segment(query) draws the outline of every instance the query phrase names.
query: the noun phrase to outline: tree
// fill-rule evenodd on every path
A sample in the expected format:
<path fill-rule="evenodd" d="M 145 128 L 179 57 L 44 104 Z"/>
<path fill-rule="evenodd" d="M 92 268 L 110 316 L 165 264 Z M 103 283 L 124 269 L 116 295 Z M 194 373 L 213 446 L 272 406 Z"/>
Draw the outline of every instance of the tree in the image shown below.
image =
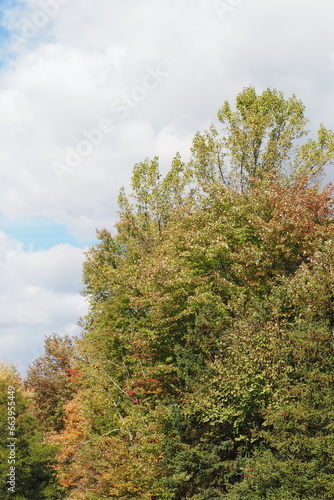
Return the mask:
<path fill-rule="evenodd" d="M 283 93 L 269 88 L 258 96 L 253 86 L 244 89 L 236 98 L 236 111 L 232 110 L 230 104 L 226 101 L 218 113 L 218 118 L 224 127 L 221 136 L 216 127 L 212 125 L 210 129 L 203 134 L 196 133 L 193 144 L 193 164 L 198 178 L 202 185 L 218 181 L 227 186 L 236 186 L 242 189 L 246 188 L 249 182 L 253 177 L 262 178 L 269 172 L 277 172 L 293 177 L 305 175 L 311 179 L 319 179 L 323 172 L 324 166 L 332 164 L 334 156 L 334 133 L 321 125 L 318 134 L 318 140 L 309 140 L 305 143 L 300 145 L 300 139 L 307 136 L 308 132 L 305 128 L 307 121 L 304 115 L 304 104 L 293 95 L 290 99 L 285 99 Z"/>
<path fill-rule="evenodd" d="M 62 427 L 65 413 L 64 406 L 71 398 L 75 391 L 75 387 L 74 383 L 77 371 L 74 366 L 74 353 L 72 340 L 67 336 L 62 337 L 56 334 L 52 334 L 45 339 L 45 354 L 34 361 L 33 365 L 28 368 L 25 386 L 31 393 L 33 411 L 43 430 L 52 431 L 59 431 Z"/>
<path fill-rule="evenodd" d="M 333 432 L 327 417 L 332 403 L 330 392 L 330 371 L 332 367 L 332 345 L 329 341 L 333 320 L 332 283 L 326 268 L 331 268 L 331 243 L 334 233 L 331 186 L 321 191 L 317 182 L 325 166 L 334 160 L 334 133 L 321 126 L 317 140 L 300 141 L 307 136 L 303 104 L 293 96 L 286 100 L 282 93 L 268 89 L 259 96 L 251 86 L 238 94 L 235 111 L 225 102 L 218 115 L 224 129 L 221 135 L 213 125 L 207 133 L 195 135 L 191 161 L 186 166 L 177 154 L 168 175 L 161 177 L 157 158 L 136 164 L 133 174 L 131 198 L 120 192 L 120 216 L 115 237 L 106 228 L 98 232 L 99 243 L 89 250 L 84 267 L 84 292 L 91 304 L 76 347 L 81 375 L 80 395 L 67 403 L 65 419 L 56 440 L 63 447 L 57 463 L 64 484 L 79 498 L 125 498 L 177 500 L 216 500 L 224 498 L 330 498 L 333 475 L 330 453 Z M 303 443 L 303 430 L 309 429 L 308 444 Z M 297 484 L 296 469 L 306 476 Z M 321 474 L 321 486 L 315 487 L 316 475 Z"/>
<path fill-rule="evenodd" d="M 62 490 L 58 487 L 52 467 L 55 457 L 55 447 L 44 443 L 43 436 L 39 429 L 39 425 L 29 409 L 29 400 L 24 390 L 21 379 L 14 366 L 1 363 L 0 370 L 0 435 L 1 439 L 0 450 L 1 499 L 10 499 L 14 496 L 20 500 L 29 500 L 33 498 L 37 500 L 54 500 L 62 498 Z"/>
<path fill-rule="evenodd" d="M 327 500 L 333 497 L 334 463 L 333 459 L 334 445 L 333 424 L 331 413 L 334 404 L 333 381 L 333 369 L 334 355 L 331 330 L 326 323 L 312 322 L 299 319 L 281 331 L 281 365 L 286 367 L 276 379 L 276 388 L 270 403 L 264 407 L 262 414 L 263 422 L 257 432 L 261 441 L 251 456 L 245 459 L 243 467 L 244 474 L 241 482 L 234 485 L 226 498 L 235 500 L 262 499 L 262 498 L 296 500 L 316 499 Z"/>

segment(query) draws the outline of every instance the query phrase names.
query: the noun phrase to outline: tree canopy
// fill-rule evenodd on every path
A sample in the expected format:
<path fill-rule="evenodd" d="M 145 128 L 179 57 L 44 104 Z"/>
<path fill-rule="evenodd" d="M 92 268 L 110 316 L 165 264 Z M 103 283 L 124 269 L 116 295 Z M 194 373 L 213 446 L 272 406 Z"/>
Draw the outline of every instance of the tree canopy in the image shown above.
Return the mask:
<path fill-rule="evenodd" d="M 87 252 L 83 273 L 84 292 L 91 307 L 82 322 L 82 334 L 73 347 L 56 337 L 47 340 L 45 356 L 36 361 L 28 376 L 27 386 L 33 391 L 33 402 L 42 401 L 37 418 L 49 428 L 48 442 L 59 447 L 55 467 L 60 485 L 71 499 L 254 500 L 266 498 L 272 500 L 332 499 L 334 495 L 333 378 L 334 360 L 333 349 L 334 305 L 333 280 L 334 230 L 331 184 L 321 188 L 324 170 L 334 159 L 334 133 L 321 125 L 316 139 L 308 138 L 304 106 L 295 96 L 286 99 L 282 93 L 270 88 L 258 95 L 253 87 L 247 87 L 237 96 L 235 109 L 226 101 L 217 114 L 223 130 L 212 125 L 208 131 L 194 136 L 191 159 L 187 163 L 176 153 L 169 172 L 162 177 L 157 156 L 134 165 L 130 196 L 122 188 L 119 198 L 119 218 L 115 235 L 105 227 L 98 231 L 98 243 Z"/>

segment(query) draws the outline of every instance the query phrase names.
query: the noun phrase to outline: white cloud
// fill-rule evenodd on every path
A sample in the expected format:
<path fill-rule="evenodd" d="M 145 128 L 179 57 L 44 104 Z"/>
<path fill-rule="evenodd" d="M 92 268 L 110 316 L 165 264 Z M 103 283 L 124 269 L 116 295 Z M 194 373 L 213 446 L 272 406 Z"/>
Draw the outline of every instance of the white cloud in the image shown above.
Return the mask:
<path fill-rule="evenodd" d="M 0 83 L 0 141 L 3 166 L 1 173 L 0 210 L 7 215 L 34 215 L 42 213 L 68 226 L 73 233 L 84 238 L 94 235 L 95 227 L 103 223 L 110 208 L 110 196 L 114 199 L 121 184 L 127 183 L 133 164 L 146 156 L 169 152 L 169 158 L 175 153 L 175 145 L 187 150 L 194 132 L 211 123 L 225 98 L 232 99 L 243 86 L 254 83 L 261 89 L 267 86 L 276 86 L 290 93 L 295 91 L 311 102 L 317 90 L 310 83 L 310 78 L 324 87 L 325 83 L 312 73 L 313 66 L 331 81 L 329 31 L 318 41 L 310 28 L 316 21 L 330 19 L 323 8 L 334 10 L 328 1 L 316 5 L 310 2 L 273 2 L 269 5 L 261 0 L 251 0 L 239 3 L 223 22 L 216 13 L 213 2 L 122 1 L 100 0 L 98 9 L 91 1 L 71 0 L 61 7 L 44 30 L 49 34 L 44 42 L 43 33 L 37 33 L 35 43 L 18 54 L 12 65 L 2 71 Z M 68 148 L 75 148 L 85 139 L 84 132 L 96 129 L 104 118 L 115 121 L 115 130 L 77 167 L 75 175 L 66 176 L 65 184 L 60 186 L 52 166 L 56 162 L 63 163 Z M 122 100 L 142 83 L 148 68 L 157 65 L 169 75 L 122 120 L 110 109 L 115 100 Z M 30 0 L 28 18 L 40 8 L 40 2 Z M 161 137 L 169 129 L 169 139 L 162 145 Z M 324 107 L 325 94 L 320 96 L 319 109 Z M 122 139 L 129 133 L 126 145 Z M 308 54 L 313 55 L 311 66 Z M 330 95 L 331 89 L 328 82 L 327 91 Z"/>
<path fill-rule="evenodd" d="M 61 244 L 44 251 L 27 251 L 23 249 L 22 245 L 1 232 L 0 237 L 0 272 L 1 276 L 0 291 L 0 347 L 1 357 L 10 360 L 17 360 L 21 362 L 23 368 L 34 359 L 36 352 L 42 353 L 44 336 L 54 332 L 73 334 L 80 332 L 76 324 L 78 318 L 86 312 L 85 300 L 79 293 L 82 287 L 80 279 L 82 262 L 84 257 L 83 251 L 70 245 Z"/>

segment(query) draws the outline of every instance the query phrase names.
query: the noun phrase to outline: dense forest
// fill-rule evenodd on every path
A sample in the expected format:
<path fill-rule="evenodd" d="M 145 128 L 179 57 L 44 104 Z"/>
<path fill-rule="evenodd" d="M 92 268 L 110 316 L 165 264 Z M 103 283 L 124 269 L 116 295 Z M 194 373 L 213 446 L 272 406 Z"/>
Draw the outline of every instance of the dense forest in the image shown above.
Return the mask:
<path fill-rule="evenodd" d="M 294 96 L 287 98 L 279 91 L 268 89 L 258 95 L 253 87 L 246 87 L 238 94 L 234 108 L 226 101 L 218 112 L 219 124 L 193 138 L 190 160 L 185 163 L 177 153 L 166 176 L 160 174 L 158 157 L 134 165 L 130 195 L 122 189 L 119 196 L 119 217 L 115 234 L 111 227 L 98 230 L 98 243 L 87 252 L 83 270 L 83 294 L 89 299 L 89 312 L 80 322 L 83 333 L 75 340 L 56 333 L 46 338 L 44 355 L 33 363 L 23 381 L 11 365 L 0 365 L 1 407 L 1 499 L 11 499 L 8 482 L 7 412 L 8 386 L 16 390 L 16 496 L 17 500 L 67 499 L 76 500 L 131 499 L 160 500 L 290 500 L 313 499 L 330 500 L 334 498 L 334 349 L 334 235 L 332 185 L 323 185 L 324 169 L 334 161 L 334 133 L 321 125 L 315 139 L 309 138 L 303 103 Z"/>

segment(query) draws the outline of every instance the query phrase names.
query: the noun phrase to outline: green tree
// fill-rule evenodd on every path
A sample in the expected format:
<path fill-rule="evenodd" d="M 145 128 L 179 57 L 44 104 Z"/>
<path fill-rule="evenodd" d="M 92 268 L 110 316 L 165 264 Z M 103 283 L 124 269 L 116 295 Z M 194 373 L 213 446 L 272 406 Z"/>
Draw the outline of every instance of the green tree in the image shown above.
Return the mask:
<path fill-rule="evenodd" d="M 334 494 L 333 484 L 334 474 L 334 443 L 332 410 L 334 402 L 333 379 L 333 370 L 334 354 L 332 342 L 332 332 L 328 325 L 314 322 L 310 324 L 304 320 L 300 320 L 284 330 L 281 334 L 282 343 L 281 354 L 281 362 L 285 369 L 276 380 L 276 390 L 270 402 L 263 410 L 263 422 L 257 433 L 263 440 L 257 447 L 252 456 L 245 460 L 243 480 L 232 488 L 226 498 L 238 500 L 270 498 L 271 499 L 296 499 L 300 500 L 313 499 L 330 500 Z"/>
<path fill-rule="evenodd" d="M 332 164 L 334 155 L 334 133 L 321 125 L 318 134 L 317 140 L 308 139 L 305 144 L 301 144 L 301 139 L 309 134 L 305 127 L 308 120 L 304 117 L 305 106 L 293 95 L 290 99 L 285 99 L 283 93 L 276 90 L 268 89 L 257 96 L 255 88 L 251 86 L 243 89 L 236 99 L 236 111 L 232 110 L 230 104 L 226 101 L 218 113 L 218 118 L 224 127 L 221 134 L 213 124 L 210 129 L 203 134 L 197 133 L 194 139 L 193 148 L 193 164 L 197 175 L 202 185 L 218 181 L 227 186 L 234 186 L 243 189 L 247 186 L 251 177 L 262 178 L 269 172 L 277 172 L 294 177 L 304 175 L 317 180 L 323 172 L 324 166 Z"/>
<path fill-rule="evenodd" d="M 52 465 L 55 459 L 55 448 L 45 443 L 42 434 L 39 429 L 39 424 L 29 409 L 29 399 L 24 391 L 22 382 L 14 366 L 3 364 L 0 367 L 0 433 L 1 437 L 0 456 L 1 498 L 9 500 L 14 497 L 20 500 L 54 500 L 62 498 L 62 490 L 58 487 Z M 9 473 L 15 473 L 14 485 L 7 481 Z M 13 416 L 14 420 L 7 420 Z M 10 444 L 11 448 L 6 445 Z"/>
<path fill-rule="evenodd" d="M 120 193 L 120 216 L 115 237 L 106 228 L 98 232 L 99 243 L 89 250 L 84 267 L 85 294 L 90 300 L 90 310 L 83 324 L 83 333 L 77 344 L 82 386 L 79 401 L 69 403 L 67 421 L 83 417 L 83 435 L 69 454 L 63 453 L 64 483 L 71 484 L 73 494 L 94 498 L 128 498 L 178 500 L 209 500 L 226 498 L 330 498 L 332 475 L 330 451 L 333 430 L 329 424 L 331 345 L 328 341 L 333 322 L 332 284 L 326 271 L 331 265 L 330 243 L 334 234 L 331 187 L 320 190 L 317 181 L 334 156 L 333 133 L 321 126 L 317 140 L 300 141 L 307 135 L 303 104 L 294 97 L 286 100 L 282 93 L 268 89 L 259 96 L 251 86 L 238 94 L 235 112 L 226 102 L 218 114 L 224 129 L 221 135 L 215 127 L 194 137 L 191 162 L 186 166 L 177 154 L 168 175 L 161 177 L 157 158 L 139 163 L 134 168 L 131 197 Z M 74 439 L 68 422 L 59 440 Z M 302 443 L 304 429 L 309 429 L 309 446 Z M 322 348 L 320 357 L 324 371 L 316 361 L 316 352 Z M 294 484 L 296 470 L 306 477 Z M 316 475 L 321 475 L 321 486 L 315 488 Z M 311 428 L 316 415 L 321 420 L 316 428 Z"/>

